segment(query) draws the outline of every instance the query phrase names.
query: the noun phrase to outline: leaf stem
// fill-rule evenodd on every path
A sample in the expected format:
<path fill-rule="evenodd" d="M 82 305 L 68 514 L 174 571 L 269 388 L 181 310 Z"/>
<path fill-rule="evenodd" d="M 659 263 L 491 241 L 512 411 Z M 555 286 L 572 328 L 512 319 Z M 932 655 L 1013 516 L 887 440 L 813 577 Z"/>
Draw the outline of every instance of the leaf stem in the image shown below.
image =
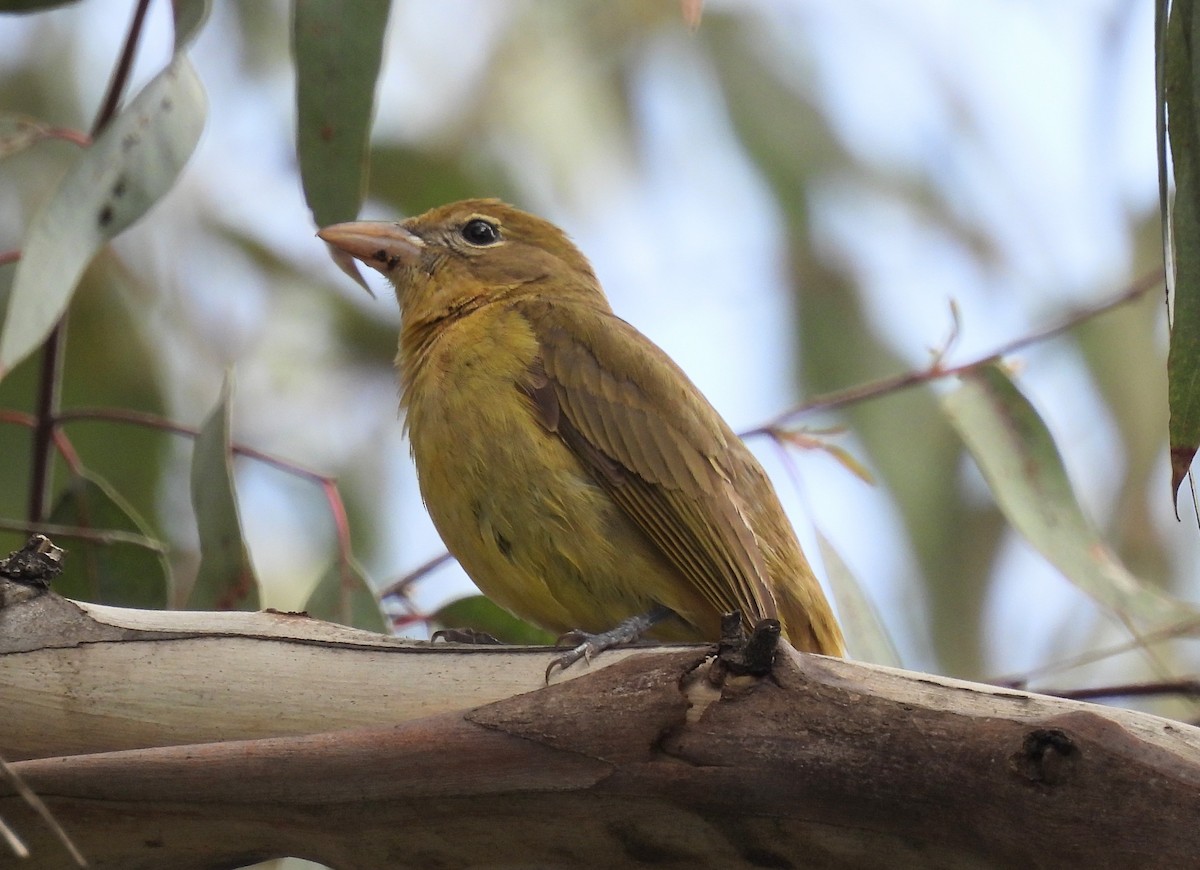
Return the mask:
<path fill-rule="evenodd" d="M 235 443 L 230 446 L 233 454 L 257 461 L 318 485 L 323 493 L 334 525 L 337 541 L 339 570 L 343 586 L 348 587 L 353 581 L 351 562 L 353 554 L 348 515 L 335 478 L 247 446 Z M 140 426 L 195 439 L 200 431 L 196 427 L 184 425 L 155 414 L 122 408 L 90 408 L 85 407 L 60 411 L 56 417 L 56 424 L 93 421 Z M 24 423 L 24 418 L 14 418 L 11 422 Z M 6 422 L 4 415 L 0 410 L 0 422 Z M 64 453 L 64 457 L 69 463 L 71 456 Z"/>

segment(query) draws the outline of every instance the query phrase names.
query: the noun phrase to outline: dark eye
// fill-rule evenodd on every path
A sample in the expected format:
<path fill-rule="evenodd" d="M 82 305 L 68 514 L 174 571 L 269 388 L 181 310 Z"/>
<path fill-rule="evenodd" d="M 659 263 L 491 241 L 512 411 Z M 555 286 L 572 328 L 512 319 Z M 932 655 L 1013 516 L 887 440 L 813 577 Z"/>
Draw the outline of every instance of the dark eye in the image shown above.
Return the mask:
<path fill-rule="evenodd" d="M 476 218 L 470 220 L 461 228 L 461 236 L 472 245 L 483 246 L 495 244 L 500 241 L 500 235 L 499 228 L 487 220 Z"/>

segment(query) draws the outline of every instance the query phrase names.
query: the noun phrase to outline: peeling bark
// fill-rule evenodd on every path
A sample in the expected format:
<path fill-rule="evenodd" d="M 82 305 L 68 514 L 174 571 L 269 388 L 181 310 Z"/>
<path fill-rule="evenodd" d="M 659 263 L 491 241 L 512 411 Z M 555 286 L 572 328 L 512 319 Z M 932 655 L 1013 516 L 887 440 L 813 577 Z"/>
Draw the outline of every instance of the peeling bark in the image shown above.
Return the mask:
<path fill-rule="evenodd" d="M 222 868 L 281 855 L 305 857 L 336 868 L 427 867 L 1185 867 L 1200 853 L 1200 730 L 1153 716 L 783 650 L 769 677 L 731 677 L 714 687 L 703 647 L 654 647 L 610 652 L 545 686 L 546 649 L 431 645 L 353 631 L 291 614 L 150 613 L 78 604 L 47 593 L 0 609 L 0 750 L 50 808 L 96 868 Z M 67 867 L 61 846 L 8 786 L 0 784 L 0 813 L 34 851 L 22 867 Z"/>

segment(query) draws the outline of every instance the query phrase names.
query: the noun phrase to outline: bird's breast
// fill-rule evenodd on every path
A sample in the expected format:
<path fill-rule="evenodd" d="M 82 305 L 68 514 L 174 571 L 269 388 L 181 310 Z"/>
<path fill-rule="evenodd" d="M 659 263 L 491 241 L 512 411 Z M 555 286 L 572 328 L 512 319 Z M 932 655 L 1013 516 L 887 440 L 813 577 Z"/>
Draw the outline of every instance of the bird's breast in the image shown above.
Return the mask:
<path fill-rule="evenodd" d="M 579 583 L 587 583 L 587 562 L 594 558 L 597 545 L 605 549 L 606 527 L 619 520 L 614 506 L 559 437 L 539 424 L 528 395 L 519 388 L 540 351 L 536 339 L 519 313 L 502 310 L 477 312 L 449 326 L 429 345 L 406 390 L 406 421 L 423 500 L 444 542 L 483 591 L 503 606 L 541 625 L 569 629 L 581 621 L 564 606 L 562 591 L 548 586 L 574 577 Z"/>
<path fill-rule="evenodd" d="M 454 432 L 466 438 L 483 431 L 511 428 L 523 409 L 508 398 L 538 355 L 538 343 L 524 320 L 512 311 L 484 309 L 446 325 L 417 353 L 407 354 L 402 350 L 399 363 L 405 384 L 404 399 L 406 419 L 415 447 L 418 441 L 431 448 Z"/>

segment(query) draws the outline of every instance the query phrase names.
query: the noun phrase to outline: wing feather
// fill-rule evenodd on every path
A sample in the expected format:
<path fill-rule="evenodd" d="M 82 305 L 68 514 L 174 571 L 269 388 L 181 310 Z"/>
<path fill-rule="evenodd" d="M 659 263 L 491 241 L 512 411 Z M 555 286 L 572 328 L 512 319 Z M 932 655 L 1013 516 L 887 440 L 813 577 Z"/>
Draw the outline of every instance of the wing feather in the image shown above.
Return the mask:
<path fill-rule="evenodd" d="M 694 386 L 664 353 L 625 322 L 602 310 L 524 299 L 521 309 L 539 342 L 541 354 L 524 385 L 543 424 L 561 437 L 632 521 L 719 613 L 739 609 L 749 621 L 777 614 L 763 556 L 726 466 L 729 450 L 745 449 Z"/>

